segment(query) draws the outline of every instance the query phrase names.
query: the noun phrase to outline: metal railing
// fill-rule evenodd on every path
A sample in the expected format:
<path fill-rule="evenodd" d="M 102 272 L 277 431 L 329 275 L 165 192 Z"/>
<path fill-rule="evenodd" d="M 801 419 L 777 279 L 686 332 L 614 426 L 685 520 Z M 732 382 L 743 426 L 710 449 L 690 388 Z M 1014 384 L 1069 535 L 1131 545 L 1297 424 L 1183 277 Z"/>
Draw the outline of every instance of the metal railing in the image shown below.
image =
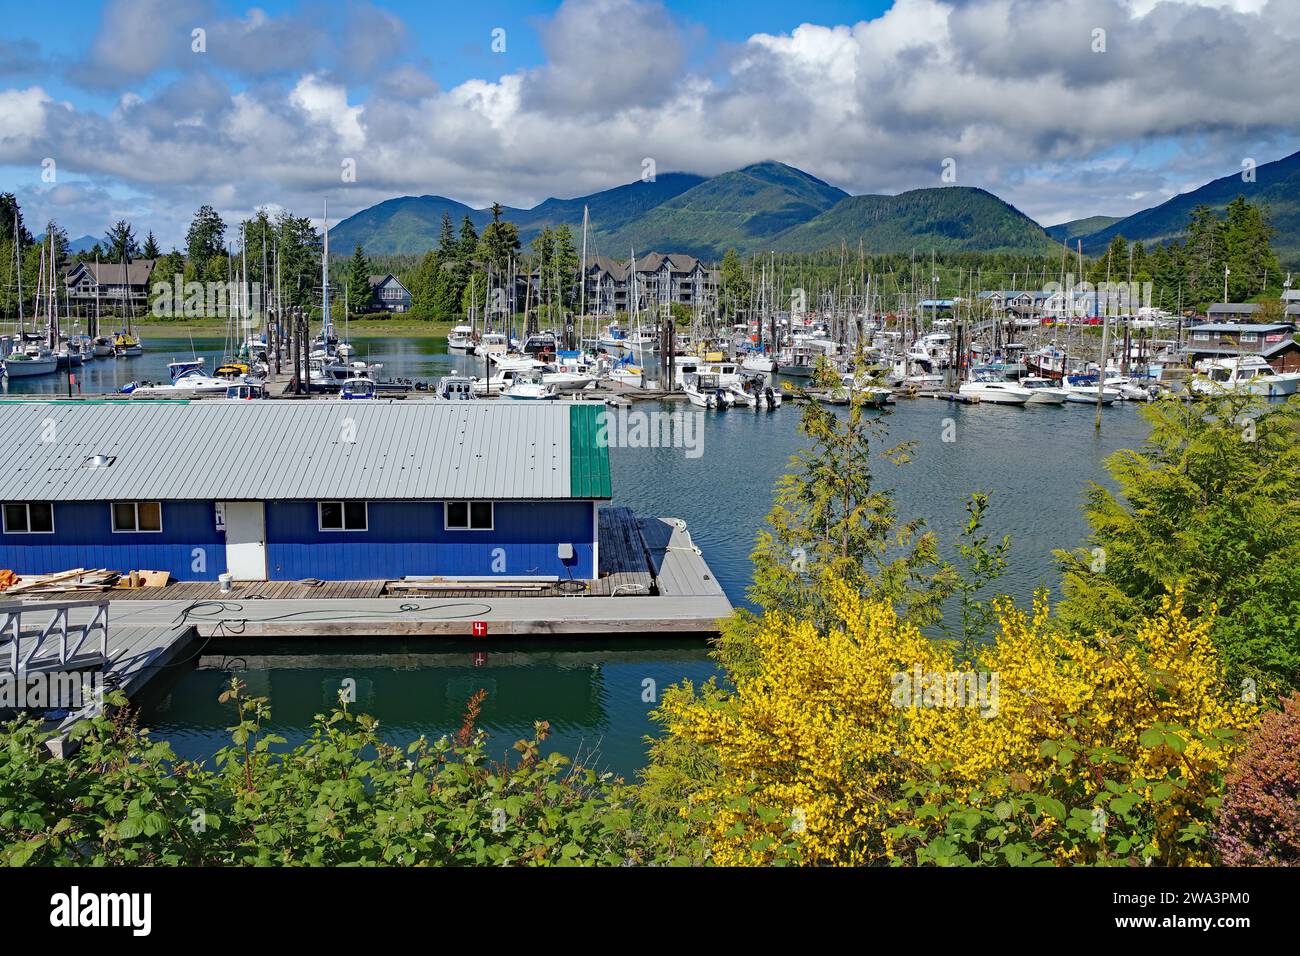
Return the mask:
<path fill-rule="evenodd" d="M 71 601 L 27 604 L 18 603 L 0 604 L 0 648 L 7 642 L 9 671 L 15 675 L 24 674 L 39 652 L 50 647 L 46 642 L 57 638 L 58 652 L 56 660 L 44 654 L 36 664 L 43 669 L 55 665 L 66 670 L 71 661 L 80 666 L 107 665 L 109 632 L 108 615 L 109 601 Z M 78 654 L 94 632 L 99 632 L 99 654 L 77 659 Z M 95 608 L 89 622 L 76 624 L 69 621 L 69 611 L 83 608 Z M 26 631 L 23 626 L 23 617 L 49 613 L 49 621 L 42 626 L 29 624 Z"/>

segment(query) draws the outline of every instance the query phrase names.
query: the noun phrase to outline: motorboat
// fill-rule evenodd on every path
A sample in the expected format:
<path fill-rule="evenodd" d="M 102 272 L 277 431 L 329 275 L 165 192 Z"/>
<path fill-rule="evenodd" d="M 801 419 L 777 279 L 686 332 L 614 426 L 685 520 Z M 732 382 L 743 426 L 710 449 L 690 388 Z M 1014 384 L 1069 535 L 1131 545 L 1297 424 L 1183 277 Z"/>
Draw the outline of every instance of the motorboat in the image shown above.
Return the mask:
<path fill-rule="evenodd" d="M 537 370 L 523 370 L 516 373 L 513 380 L 502 392 L 502 397 L 513 400 L 557 400 L 559 393 L 557 387 L 553 384 L 546 383 L 541 372 Z"/>
<path fill-rule="evenodd" d="M 71 335 L 68 340 L 68 344 L 69 348 L 75 350 L 81 357 L 82 362 L 91 361 L 97 356 L 94 350 L 94 341 L 92 337 L 84 333 Z"/>
<path fill-rule="evenodd" d="M 771 410 L 780 407 L 782 403 L 782 396 L 779 390 L 774 389 L 762 373 L 743 376 L 738 383 L 725 386 L 733 397 L 735 404 L 754 408 Z"/>
<path fill-rule="evenodd" d="M 376 384 L 372 379 L 363 377 L 353 377 L 344 381 L 340 391 L 340 400 L 363 400 L 376 398 Z"/>
<path fill-rule="evenodd" d="M 268 397 L 268 393 L 264 384 L 260 382 L 244 382 L 229 385 L 226 391 L 225 398 L 229 400 L 260 400 Z"/>
<path fill-rule="evenodd" d="M 1067 392 L 1055 380 L 1042 376 L 1023 376 L 1017 381 L 1021 387 L 1030 391 L 1031 395 L 1027 400 L 1026 405 L 1063 405 L 1067 400 Z"/>
<path fill-rule="evenodd" d="M 205 375 L 201 369 L 193 368 L 180 374 L 170 383 L 138 382 L 130 382 L 119 391 L 134 397 L 166 398 L 187 397 L 207 394 L 226 396 L 232 384 L 241 384 L 245 380 Z"/>
<path fill-rule="evenodd" d="M 467 376 L 452 375 L 443 377 L 439 380 L 435 393 L 437 399 L 442 400 L 463 401 L 476 399 L 475 388 L 475 380 Z"/>
<path fill-rule="evenodd" d="M 683 390 L 691 404 L 698 407 L 723 409 L 732 407 L 735 403 L 734 394 L 721 383 L 718 375 L 711 373 L 692 372 L 683 377 Z"/>
<path fill-rule="evenodd" d="M 503 356 L 509 352 L 510 344 L 508 337 L 502 333 L 492 332 L 486 332 L 481 336 L 479 342 L 472 347 L 472 353 L 479 357 L 486 357 Z"/>
<path fill-rule="evenodd" d="M 96 357 L 112 357 L 115 353 L 113 337 L 100 335 L 93 338 L 92 343 L 92 354 Z"/>
<path fill-rule="evenodd" d="M 987 373 L 960 384 L 958 392 L 961 396 L 971 398 L 981 403 L 1016 405 L 1024 406 L 1032 396 L 1032 390 Z"/>
<path fill-rule="evenodd" d="M 472 327 L 465 325 L 457 325 L 450 330 L 447 340 L 447 348 L 448 352 L 466 353 L 472 350 L 474 346 Z"/>
<path fill-rule="evenodd" d="M 1191 383 L 1192 390 L 1200 394 L 1217 395 L 1238 393 L 1270 397 L 1276 397 L 1295 394 L 1300 383 L 1300 373 L 1278 373 L 1262 357 L 1254 355 L 1244 355 L 1235 357 L 1206 359 L 1196 363 L 1194 370 L 1196 374 Z"/>
<path fill-rule="evenodd" d="M 1117 390 L 1100 385 L 1097 375 L 1075 373 L 1065 373 L 1061 380 L 1061 386 L 1067 393 L 1066 398 L 1067 402 L 1085 404 L 1096 404 L 1100 390 L 1102 405 L 1109 405 L 1120 398 L 1120 394 Z"/>
<path fill-rule="evenodd" d="M 185 373 L 196 370 L 202 372 L 205 366 L 205 358 L 197 356 L 190 360 L 182 360 L 169 362 L 167 366 L 170 381 L 174 382 L 179 376 Z"/>

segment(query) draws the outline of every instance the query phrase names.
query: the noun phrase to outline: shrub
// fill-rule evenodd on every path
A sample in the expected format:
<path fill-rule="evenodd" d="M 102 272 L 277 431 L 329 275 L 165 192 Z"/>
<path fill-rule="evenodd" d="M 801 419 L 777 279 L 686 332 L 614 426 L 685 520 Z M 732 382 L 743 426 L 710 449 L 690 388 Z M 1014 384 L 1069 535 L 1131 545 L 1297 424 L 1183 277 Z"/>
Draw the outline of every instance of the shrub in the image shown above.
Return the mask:
<path fill-rule="evenodd" d="M 1258 728 L 1247 740 L 1244 752 L 1238 757 L 1228 778 L 1216 839 L 1224 863 L 1228 865 L 1300 866 L 1300 693 L 1294 693 L 1283 701 L 1283 710 L 1267 712 Z"/>

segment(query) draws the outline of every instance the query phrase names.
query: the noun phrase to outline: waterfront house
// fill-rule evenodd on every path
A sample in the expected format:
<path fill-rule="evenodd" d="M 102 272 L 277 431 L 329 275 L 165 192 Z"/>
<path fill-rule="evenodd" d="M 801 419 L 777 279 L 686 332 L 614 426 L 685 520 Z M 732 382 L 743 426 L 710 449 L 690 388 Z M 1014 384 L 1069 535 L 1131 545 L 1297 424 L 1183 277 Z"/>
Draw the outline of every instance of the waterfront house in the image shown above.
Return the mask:
<path fill-rule="evenodd" d="M 150 278 L 157 260 L 153 259 L 137 259 L 125 264 L 103 262 L 99 263 L 83 261 L 75 264 L 65 275 L 65 285 L 69 300 L 85 303 L 93 302 L 98 298 L 105 306 L 120 302 L 125 298 L 134 305 L 147 302 Z"/>
<path fill-rule="evenodd" d="M 213 402 L 155 402 L 34 403 L 8 406 L 0 444 L 0 567 L 28 575 L 80 568 L 169 571 L 178 580 L 213 580 L 226 571 L 238 580 L 378 580 L 420 575 L 597 578 L 598 569 L 598 503 L 611 497 L 608 449 L 597 440 L 599 407 L 553 403 L 424 402 Z"/>
<path fill-rule="evenodd" d="M 1276 372 L 1300 372 L 1300 344 L 1295 341 L 1296 326 L 1291 323 L 1208 322 L 1189 327 L 1184 347 L 1192 363 L 1207 358 L 1228 358 L 1241 355 L 1256 355 L 1265 359 Z"/>
<path fill-rule="evenodd" d="M 1207 308 L 1207 319 L 1212 322 L 1250 322 L 1257 321 L 1262 305 L 1255 303 L 1214 303 Z M 1300 301 L 1284 300 L 1284 315 L 1288 320 L 1295 321 L 1300 315 Z"/>
<path fill-rule="evenodd" d="M 394 313 L 404 313 L 410 310 L 411 294 L 395 275 L 389 273 L 381 275 L 372 275 L 368 278 L 371 289 L 371 307 L 378 310 Z"/>
<path fill-rule="evenodd" d="M 635 287 L 638 307 L 643 310 L 653 310 L 669 304 L 676 304 L 689 308 L 710 306 L 716 299 L 719 275 L 695 257 L 677 253 L 665 254 L 651 252 L 636 258 Z M 592 313 L 611 315 L 616 312 L 632 312 L 631 293 L 634 284 L 629 261 L 619 261 L 606 256 L 594 256 L 588 262 L 585 276 L 587 309 Z"/>

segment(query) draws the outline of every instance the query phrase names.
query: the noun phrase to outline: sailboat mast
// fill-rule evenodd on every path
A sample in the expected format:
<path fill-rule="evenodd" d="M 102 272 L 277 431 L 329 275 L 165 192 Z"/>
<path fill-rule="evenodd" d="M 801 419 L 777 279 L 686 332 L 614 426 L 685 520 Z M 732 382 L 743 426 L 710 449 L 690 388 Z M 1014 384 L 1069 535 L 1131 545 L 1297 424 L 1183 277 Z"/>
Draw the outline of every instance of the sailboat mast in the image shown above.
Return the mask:
<path fill-rule="evenodd" d="M 332 335 L 329 296 L 329 280 L 328 276 L 329 268 L 328 219 L 328 201 L 324 199 L 324 207 L 322 224 L 323 238 L 322 281 L 323 311 L 323 335 L 326 345 Z"/>

